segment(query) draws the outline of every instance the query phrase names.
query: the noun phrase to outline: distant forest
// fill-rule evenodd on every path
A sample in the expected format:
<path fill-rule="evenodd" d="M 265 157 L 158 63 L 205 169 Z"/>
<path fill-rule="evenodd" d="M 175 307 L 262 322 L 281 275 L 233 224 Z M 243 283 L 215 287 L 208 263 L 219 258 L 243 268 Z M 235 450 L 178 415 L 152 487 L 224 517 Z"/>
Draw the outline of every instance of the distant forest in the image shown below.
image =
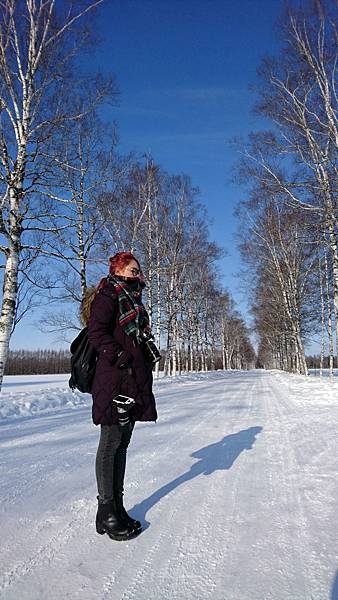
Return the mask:
<path fill-rule="evenodd" d="M 313 356 L 307 356 L 306 359 L 308 369 L 316 369 L 320 370 L 321 362 L 321 356 L 317 355 Z M 331 357 L 328 355 L 323 357 L 323 361 L 322 366 L 323 369 L 329 369 L 334 368 L 338 368 L 338 363 L 337 356 L 333 357 L 333 362 L 331 362 Z"/>
<path fill-rule="evenodd" d="M 9 351 L 8 359 L 6 365 L 5 374 L 10 375 L 50 374 L 55 374 L 70 373 L 70 354 L 68 350 L 36 350 L 34 351 L 24 350 Z"/>
<path fill-rule="evenodd" d="M 70 373 L 70 352 L 67 350 L 28 350 L 21 349 L 10 351 L 8 357 L 5 370 L 5 375 L 23 375 L 46 374 L 55 374 Z M 215 353 L 213 366 L 211 366 L 211 358 L 206 364 L 204 369 L 199 368 L 196 370 L 223 369 L 223 357 L 221 351 Z M 243 364 L 241 353 L 235 351 L 231 358 L 231 364 L 228 368 L 239 369 L 247 368 L 247 365 Z M 165 351 L 161 350 L 162 358 L 159 364 L 161 372 L 165 367 Z M 186 366 L 181 371 L 189 371 L 188 355 L 182 357 Z"/>
<path fill-rule="evenodd" d="M 68 350 L 38 350 L 32 351 L 20 349 L 20 350 L 10 351 L 5 372 L 6 375 L 23 375 L 46 374 L 66 374 L 70 372 L 70 354 Z M 307 367 L 310 369 L 320 369 L 321 356 L 314 355 L 306 357 Z M 216 359 L 215 369 L 220 369 L 223 367 L 221 353 Z M 323 360 L 323 368 L 326 369 L 330 368 L 330 356 L 325 356 Z M 164 357 L 163 357 L 159 368 L 162 370 L 164 366 Z M 335 357 L 334 368 L 338 368 L 337 360 Z M 262 365 L 256 364 L 256 367 L 260 367 Z"/>

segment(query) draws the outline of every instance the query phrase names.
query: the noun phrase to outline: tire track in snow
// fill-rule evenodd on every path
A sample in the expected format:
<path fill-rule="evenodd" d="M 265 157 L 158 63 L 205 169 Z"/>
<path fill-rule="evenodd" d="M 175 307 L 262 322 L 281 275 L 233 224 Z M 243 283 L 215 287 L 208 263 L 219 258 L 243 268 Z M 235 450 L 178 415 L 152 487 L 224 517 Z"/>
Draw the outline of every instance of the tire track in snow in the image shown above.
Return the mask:
<path fill-rule="evenodd" d="M 231 492 L 231 510 L 227 514 L 226 543 L 220 547 L 215 546 L 214 539 L 223 539 L 225 531 L 224 512 L 220 500 L 222 485 L 226 478 L 226 470 L 210 474 L 208 478 L 208 493 L 203 497 L 203 501 L 194 508 L 193 518 L 191 520 L 191 505 L 189 509 L 189 521 L 185 526 L 181 536 L 177 541 L 175 554 L 168 560 L 168 579 L 171 583 L 166 598 L 187 598 L 220 599 L 224 597 L 223 591 L 217 597 L 217 573 L 222 562 L 228 562 L 233 542 L 229 535 L 238 510 L 237 501 L 238 488 L 242 480 L 241 474 L 243 466 L 240 460 L 235 467 L 236 474 Z M 241 412 L 241 418 L 245 424 L 252 411 L 252 398 L 254 389 L 249 381 L 249 391 L 245 396 L 245 401 L 249 403 L 245 411 Z M 182 580 L 188 582 L 185 593 L 181 593 L 182 582 L 181 569 L 186 573 Z M 213 453 L 217 462 L 220 449 L 216 446 Z M 237 425 L 238 418 L 231 424 L 227 423 L 229 428 Z M 242 397 L 243 389 L 236 395 Z M 198 532 L 198 538 L 193 534 Z M 180 556 L 184 560 L 177 560 Z M 212 454 L 210 463 L 213 463 Z M 191 577 L 193 572 L 193 582 Z"/>
<path fill-rule="evenodd" d="M 2 574 L 0 578 L 0 592 L 13 585 L 18 579 L 20 580 L 24 577 L 31 574 L 37 567 L 50 564 L 63 547 L 75 536 L 79 527 L 83 522 L 84 513 L 88 513 L 92 509 L 88 507 L 88 502 L 84 501 L 78 501 L 71 506 L 66 512 L 73 514 L 73 518 L 64 525 L 57 533 L 40 545 L 38 549 L 25 560 L 19 562 Z M 39 521 L 37 529 L 43 528 L 43 523 Z M 50 520 L 46 518 L 45 524 Z M 38 535 L 38 530 L 35 534 Z"/>
<path fill-rule="evenodd" d="M 264 556 L 271 554 L 270 576 L 273 583 L 273 592 L 267 598 L 286 597 L 295 600 L 319 600 L 327 598 L 323 590 L 314 592 L 312 586 L 313 575 L 308 559 L 309 542 L 308 527 L 302 508 L 300 493 L 297 484 L 297 473 L 299 469 L 288 431 L 291 421 L 296 418 L 296 407 L 284 397 L 285 391 L 276 390 L 275 380 L 269 375 L 261 382 L 261 386 L 268 385 L 268 390 L 262 391 L 261 396 L 264 400 L 267 422 L 269 424 L 268 435 L 265 446 L 266 456 L 264 471 L 267 482 L 266 495 L 266 515 L 269 520 L 269 527 L 267 531 L 275 542 L 275 546 L 263 545 Z M 259 552 L 263 549 L 258 546 L 257 551 L 259 558 Z M 265 557 L 262 566 L 266 568 Z"/>
<path fill-rule="evenodd" d="M 19 471 L 19 476 L 14 485 L 12 482 L 8 490 L 2 493 L 2 506 L 14 505 L 17 500 L 27 496 L 27 493 L 33 490 L 33 495 L 36 496 L 37 490 L 43 488 L 49 480 L 50 476 L 50 470 L 56 471 L 55 466 L 57 464 L 57 471 L 62 473 L 63 465 L 68 462 L 68 457 L 70 457 L 70 464 L 74 454 L 74 444 L 66 448 L 62 447 L 62 464 L 59 464 L 57 459 L 60 454 L 59 442 L 56 446 L 58 447 L 50 449 L 44 454 L 42 460 L 39 454 L 35 457 L 35 462 L 29 465 L 29 469 Z M 79 455 L 84 455 L 88 450 L 87 442 L 77 440 L 76 447 Z M 58 440 L 53 431 L 53 435 L 44 434 L 45 442 L 58 442 Z M 31 436 L 34 440 L 34 445 L 39 445 L 36 441 L 36 432 Z M 64 437 L 66 426 L 62 427 L 62 434 Z M 79 450 L 80 443 L 86 450 Z M 70 430 L 75 427 L 73 424 L 68 426 Z M 5 466 L 4 472 L 8 472 L 8 465 Z M 15 467 L 17 471 L 20 467 Z M 28 441 L 25 440 L 25 446 Z M 13 449 L 16 450 L 16 445 Z"/>
<path fill-rule="evenodd" d="M 267 481 L 266 493 L 267 497 L 267 516 L 269 520 L 269 531 L 272 539 L 278 540 L 278 547 L 273 549 L 272 574 L 274 591 L 281 597 L 297 598 L 300 590 L 295 588 L 293 583 L 296 579 L 295 574 L 298 568 L 302 573 L 302 567 L 299 562 L 300 557 L 294 542 L 294 538 L 290 533 L 290 526 L 288 518 L 288 503 L 285 495 L 287 486 L 285 472 L 284 440 L 282 432 L 283 422 L 278 413 L 276 416 L 274 393 L 270 381 L 266 380 L 261 383 L 261 386 L 269 385 L 269 396 L 266 390 L 262 391 L 262 396 L 264 400 L 267 421 L 270 425 L 269 436 L 265 447 L 267 459 L 265 469 Z M 301 593 L 305 594 L 304 587 Z M 264 557 L 267 551 L 265 547 Z"/>
<path fill-rule="evenodd" d="M 225 569 L 229 569 L 233 561 L 235 553 L 237 538 L 237 531 L 238 525 L 241 521 L 241 506 L 238 500 L 239 494 L 239 489 L 242 487 L 245 480 L 243 473 L 246 468 L 246 461 L 243 460 L 242 451 L 236 459 L 236 465 L 232 475 L 232 483 L 227 482 L 227 493 L 229 493 L 229 485 L 231 485 L 230 494 L 231 498 L 230 503 L 227 508 L 227 519 L 228 527 L 226 530 L 226 543 L 218 555 L 218 560 L 213 560 L 211 564 L 213 577 L 213 586 L 209 589 L 209 593 L 203 596 L 203 600 L 209 598 L 213 600 L 225 600 L 223 583 L 221 570 L 221 566 L 225 564 Z M 253 386 L 250 379 L 247 384 L 249 388 L 244 398 L 248 403 L 247 409 L 245 413 L 241 415 L 240 427 L 248 427 L 252 426 L 253 416 L 253 399 L 257 384 L 256 380 Z M 222 518 L 222 509 L 220 503 L 216 502 L 217 517 L 214 516 L 213 534 L 216 540 L 224 538 L 224 532 Z M 218 485 L 215 479 L 213 487 L 217 498 Z M 228 595 L 229 600 L 232 597 L 237 599 L 237 595 L 231 596 Z M 211 542 L 210 535 L 208 540 L 210 548 Z M 238 393 L 243 395 L 243 388 Z M 237 418 L 234 424 L 239 425 Z M 211 549 L 215 548 L 212 544 Z M 215 507 L 213 514 L 215 516 Z"/>
<path fill-rule="evenodd" d="M 142 586 L 142 582 L 149 582 L 150 574 L 154 571 L 153 566 L 154 560 L 163 543 L 169 538 L 173 528 L 172 524 L 180 506 L 176 503 L 168 521 L 163 522 L 161 533 L 152 547 L 147 552 L 140 567 L 121 598 L 121 600 L 127 600 L 140 597 L 136 595 L 136 591 Z M 167 460 L 163 459 L 173 454 L 176 455 L 178 449 L 182 446 L 182 442 L 186 437 L 187 434 L 185 430 L 182 434 L 173 441 L 169 438 L 166 449 L 161 448 L 161 452 L 159 457 L 157 449 L 153 452 L 153 457 L 158 459 L 165 464 Z M 207 410 L 204 418 L 197 414 L 193 415 L 197 422 L 189 430 L 189 437 L 200 430 L 203 431 L 204 424 L 213 419 L 217 414 L 219 410 L 219 402 L 214 409 L 209 411 Z M 111 576 L 106 578 L 103 591 L 102 599 L 109 598 L 117 582 L 118 574 L 115 573 Z M 199 395 L 201 392 L 201 388 L 209 390 L 210 382 L 207 385 L 199 387 Z M 146 537 L 147 531 L 141 534 L 140 542 Z M 222 387 L 222 392 L 224 392 L 224 381 L 216 383 L 221 383 Z M 188 495 L 190 489 L 186 488 L 185 495 Z M 160 512 L 166 509 L 161 509 Z"/>
<path fill-rule="evenodd" d="M 189 485 L 181 486 L 169 519 L 165 522 L 159 537 L 147 553 L 140 568 L 123 594 L 120 600 L 148 600 L 162 597 L 174 600 L 183 598 L 214 598 L 215 582 L 215 572 L 219 566 L 220 556 L 224 559 L 224 549 L 215 549 L 210 534 L 210 526 L 214 535 L 215 527 L 222 528 L 221 537 L 223 533 L 223 522 L 221 518 L 221 509 L 218 505 L 219 513 L 215 523 L 214 503 L 219 494 L 219 483 L 217 477 L 211 477 L 211 488 L 207 496 L 203 498 L 202 510 L 197 502 L 197 506 L 191 506 L 191 490 Z M 205 422 L 219 417 L 219 413 L 227 406 L 223 404 L 225 397 L 219 401 L 216 408 L 197 424 L 193 429 L 197 434 L 200 430 L 203 438 L 203 427 Z M 189 507 L 189 520 L 182 532 L 181 519 L 174 521 L 182 507 Z M 233 489 L 231 522 L 236 510 L 236 498 L 238 485 L 241 480 L 240 467 L 237 466 L 238 472 L 236 478 L 236 490 Z M 110 583 L 106 582 L 103 599 L 109 598 L 117 581 L 113 577 Z M 154 569 L 154 561 L 158 562 L 165 546 L 165 564 L 161 572 L 158 568 L 158 563 Z M 251 411 L 253 387 L 245 397 L 250 403 L 242 417 L 248 416 Z M 207 569 L 201 573 L 200 564 L 208 557 Z M 141 589 L 147 589 L 147 596 L 142 596 Z M 216 447 L 214 451 L 215 457 L 220 449 Z M 237 391 L 241 398 L 244 389 Z M 174 545 L 168 550 L 168 541 Z M 188 549 L 182 540 L 188 541 Z M 153 590 L 153 594 L 149 596 L 149 589 Z M 191 579 L 192 571 L 194 575 L 193 583 Z"/>
<path fill-rule="evenodd" d="M 1 575 L 0 580 L 0 592 L 15 584 L 19 580 L 25 577 L 32 575 L 36 569 L 42 566 L 50 564 L 53 560 L 70 541 L 77 536 L 82 529 L 88 529 L 89 516 L 94 513 L 93 506 L 88 504 L 88 502 L 79 500 L 76 504 L 79 504 L 79 508 L 75 510 L 75 518 L 74 515 L 74 509 L 66 509 L 67 514 L 73 513 L 73 517 L 62 528 L 62 529 L 41 544 L 27 559 L 21 560 Z M 180 446 L 182 441 L 186 435 L 185 430 L 175 441 L 169 440 L 166 449 L 161 448 L 160 460 L 163 461 L 163 455 L 167 456 L 175 452 Z M 38 538 L 41 531 L 45 531 L 44 525 L 50 523 L 51 518 L 47 518 L 43 521 L 39 521 L 35 526 L 35 532 L 29 531 L 30 538 Z M 219 409 L 216 407 L 213 412 L 207 413 L 203 420 L 200 419 L 190 430 L 191 434 L 195 431 L 215 413 Z M 128 560 L 129 555 L 132 556 L 135 551 L 135 543 L 128 543 L 128 553 L 123 552 L 123 560 Z M 208 389 L 210 384 L 199 386 L 199 393 L 204 389 Z M 151 454 L 153 460 L 159 455 L 156 449 Z M 109 588 L 109 579 L 105 585 L 104 589 Z M 72 447 L 67 450 L 70 454 L 74 451 Z M 46 472 L 42 467 L 37 472 Z M 115 576 L 113 576 L 111 583 L 115 581 Z M 41 479 L 48 480 L 47 476 Z M 161 537 L 165 537 L 165 531 Z M 141 535 L 145 536 L 145 532 Z"/>
<path fill-rule="evenodd" d="M 280 431 L 283 442 L 282 447 L 288 451 L 284 454 L 280 450 L 280 460 L 283 489 L 287 495 L 286 501 L 288 506 L 292 507 L 295 527 L 292 527 L 288 519 L 285 515 L 282 529 L 285 537 L 284 542 L 285 546 L 284 551 L 289 561 L 290 541 L 292 546 L 294 557 L 292 563 L 300 565 L 303 574 L 304 588 L 304 594 L 298 598 L 308 598 L 312 600 L 318 600 L 326 598 L 326 587 L 325 582 L 321 580 L 322 571 L 320 562 L 311 548 L 308 522 L 303 506 L 300 492 L 296 484 L 299 467 L 289 434 L 289 414 L 296 412 L 293 404 L 287 401 L 285 397 L 276 386 L 275 382 L 270 380 L 270 384 L 274 397 L 273 408 L 277 414 L 280 425 Z"/>

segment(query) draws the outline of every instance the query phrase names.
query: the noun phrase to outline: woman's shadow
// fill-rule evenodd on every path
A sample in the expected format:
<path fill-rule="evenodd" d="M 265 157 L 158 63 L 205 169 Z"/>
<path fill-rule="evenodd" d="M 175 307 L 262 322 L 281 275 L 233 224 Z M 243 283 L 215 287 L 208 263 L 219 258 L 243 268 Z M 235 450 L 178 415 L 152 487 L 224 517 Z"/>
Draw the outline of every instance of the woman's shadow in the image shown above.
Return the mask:
<path fill-rule="evenodd" d="M 338 572 L 337 570 L 335 577 L 332 588 L 331 595 L 331 600 L 338 600 Z"/>
<path fill-rule="evenodd" d="M 164 497 L 180 485 L 202 474 L 209 475 L 218 470 L 226 470 L 230 469 L 242 451 L 251 449 L 256 440 L 256 436 L 262 431 L 262 427 L 257 426 L 226 436 L 220 441 L 204 447 L 191 454 L 192 458 L 200 459 L 192 465 L 189 470 L 163 486 L 157 490 L 147 498 L 140 503 L 135 505 L 131 511 L 133 517 L 143 521 L 143 530 L 148 527 L 149 523 L 146 519 L 146 515 L 151 508 Z"/>

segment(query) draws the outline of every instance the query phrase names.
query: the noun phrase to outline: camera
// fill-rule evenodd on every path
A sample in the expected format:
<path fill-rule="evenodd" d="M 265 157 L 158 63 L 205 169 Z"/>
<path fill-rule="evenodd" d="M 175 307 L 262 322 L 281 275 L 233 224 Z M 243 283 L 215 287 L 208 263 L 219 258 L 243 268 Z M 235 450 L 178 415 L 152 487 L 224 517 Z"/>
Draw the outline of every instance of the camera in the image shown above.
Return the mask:
<path fill-rule="evenodd" d="M 138 336 L 138 340 L 140 345 L 143 350 L 147 360 L 153 364 L 155 364 L 160 361 L 161 355 L 154 341 L 154 337 L 152 333 L 148 331 L 141 331 Z"/>

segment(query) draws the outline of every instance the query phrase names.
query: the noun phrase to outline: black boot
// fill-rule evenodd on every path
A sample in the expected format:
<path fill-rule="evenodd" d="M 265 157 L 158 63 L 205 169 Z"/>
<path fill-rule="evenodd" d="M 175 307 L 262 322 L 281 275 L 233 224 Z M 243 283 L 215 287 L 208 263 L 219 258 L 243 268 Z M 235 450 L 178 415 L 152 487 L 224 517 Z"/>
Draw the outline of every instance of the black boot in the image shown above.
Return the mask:
<path fill-rule="evenodd" d="M 115 494 L 115 498 L 116 510 L 118 516 L 122 523 L 132 528 L 135 533 L 140 533 L 142 529 L 141 522 L 132 518 L 127 512 L 124 507 L 123 502 L 123 492 L 118 493 L 120 494 Z"/>
<path fill-rule="evenodd" d="M 136 534 L 141 532 L 142 528 L 140 521 L 133 519 L 127 512 L 124 507 L 123 502 L 124 480 L 126 465 L 126 448 L 121 446 L 118 449 L 115 456 L 114 465 L 114 497 L 117 514 L 121 522 L 130 527 L 132 527 Z"/>
<path fill-rule="evenodd" d="M 102 503 L 98 502 L 98 509 L 96 517 L 96 531 L 101 535 L 107 533 L 110 538 L 118 541 L 127 540 L 135 535 L 134 529 L 130 527 L 119 518 L 114 502 L 112 501 L 108 503 Z"/>

